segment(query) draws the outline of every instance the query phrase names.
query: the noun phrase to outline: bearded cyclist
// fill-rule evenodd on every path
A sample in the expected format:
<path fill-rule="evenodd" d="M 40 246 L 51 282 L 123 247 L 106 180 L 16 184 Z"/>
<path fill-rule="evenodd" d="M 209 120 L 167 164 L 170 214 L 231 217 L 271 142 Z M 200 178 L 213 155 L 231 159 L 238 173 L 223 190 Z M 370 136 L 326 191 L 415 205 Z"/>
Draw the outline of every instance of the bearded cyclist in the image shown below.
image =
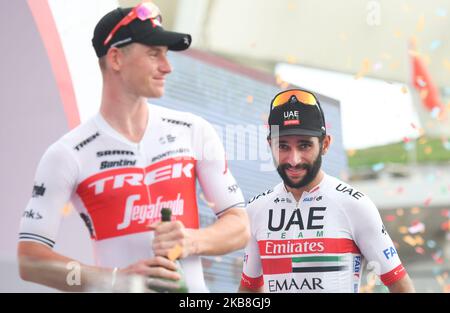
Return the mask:
<path fill-rule="evenodd" d="M 272 189 L 264 192 L 250 200 L 247 209 L 249 215 L 251 228 L 251 239 L 246 247 L 240 291 L 257 292 L 358 292 L 361 279 L 363 258 L 377 268 L 382 281 L 392 292 L 414 292 L 414 287 L 402 264 L 392 241 L 385 229 L 377 208 L 368 197 L 354 188 L 334 177 L 328 175 L 321 170 L 322 156 L 326 154 L 330 146 L 331 138 L 326 132 L 324 115 L 317 98 L 310 92 L 296 89 L 281 92 L 272 100 L 269 118 L 270 131 L 268 142 L 271 148 L 275 165 L 282 181 Z"/>

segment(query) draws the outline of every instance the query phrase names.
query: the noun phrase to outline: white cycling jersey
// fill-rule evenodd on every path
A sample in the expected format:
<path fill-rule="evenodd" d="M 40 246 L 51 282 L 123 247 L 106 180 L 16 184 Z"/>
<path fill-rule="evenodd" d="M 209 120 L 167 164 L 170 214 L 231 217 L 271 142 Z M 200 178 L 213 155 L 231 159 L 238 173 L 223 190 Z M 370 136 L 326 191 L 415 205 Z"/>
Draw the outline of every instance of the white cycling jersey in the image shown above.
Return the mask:
<path fill-rule="evenodd" d="M 199 218 L 196 195 L 196 178 L 198 178 L 205 197 L 218 216 L 233 207 L 245 207 L 243 195 L 227 166 L 224 149 L 213 127 L 205 120 L 190 113 L 176 111 L 149 104 L 149 117 L 147 129 L 140 143 L 133 143 L 113 129 L 103 118 L 100 113 L 68 133 L 50 147 L 40 161 L 35 178 L 33 193 L 22 217 L 19 240 L 37 242 L 53 248 L 57 237 L 63 209 L 68 202 L 72 203 L 88 227 L 94 246 L 94 254 L 97 266 L 112 267 L 125 267 L 139 260 L 154 256 L 151 246 L 154 232 L 148 230 L 148 225 L 160 219 L 160 210 L 164 207 L 172 208 L 173 220 L 180 220 L 188 228 L 199 228 Z M 190 291 L 199 292 L 207 291 L 204 281 L 201 261 L 198 256 L 189 256 L 180 262 L 186 275 L 186 281 Z"/>
<path fill-rule="evenodd" d="M 250 200 L 247 209 L 250 219 L 252 236 L 246 248 L 241 285 L 251 289 L 263 287 L 265 292 L 358 292 L 361 279 L 363 258 L 372 266 L 385 285 L 390 285 L 405 276 L 406 272 L 401 263 L 393 243 L 386 231 L 376 207 L 369 198 L 342 181 L 325 174 L 321 183 L 309 192 L 304 192 L 298 203 L 282 183 Z"/>

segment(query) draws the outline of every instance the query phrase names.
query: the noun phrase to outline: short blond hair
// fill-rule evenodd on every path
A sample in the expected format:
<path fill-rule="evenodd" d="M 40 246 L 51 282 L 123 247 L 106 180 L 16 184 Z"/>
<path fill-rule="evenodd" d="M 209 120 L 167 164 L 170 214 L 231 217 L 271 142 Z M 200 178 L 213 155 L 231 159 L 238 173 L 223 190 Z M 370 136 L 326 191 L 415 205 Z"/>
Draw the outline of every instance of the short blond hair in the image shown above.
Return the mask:
<path fill-rule="evenodd" d="M 100 68 L 102 71 L 106 70 L 107 67 L 106 56 L 107 55 L 100 57 L 98 61 Z M 119 47 L 118 49 L 119 49 L 125 54 L 129 53 L 132 47 L 132 44 L 130 44 L 123 47 Z"/>

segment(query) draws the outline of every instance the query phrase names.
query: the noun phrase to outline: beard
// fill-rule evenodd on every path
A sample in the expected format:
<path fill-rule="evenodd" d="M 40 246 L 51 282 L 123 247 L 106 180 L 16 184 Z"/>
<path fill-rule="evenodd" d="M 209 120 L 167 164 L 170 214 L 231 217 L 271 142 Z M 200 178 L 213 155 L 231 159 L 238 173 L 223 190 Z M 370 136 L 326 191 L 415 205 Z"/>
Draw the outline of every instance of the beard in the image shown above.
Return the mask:
<path fill-rule="evenodd" d="M 321 148 L 318 157 L 311 163 L 299 164 L 294 167 L 288 164 L 279 164 L 277 167 L 277 171 L 284 183 L 286 185 L 291 188 L 295 188 L 296 189 L 304 187 L 311 183 L 315 179 L 317 175 L 320 170 L 322 162 L 322 150 Z M 299 182 L 295 183 L 287 176 L 286 171 L 289 168 L 302 169 L 306 170 L 306 174 Z"/>

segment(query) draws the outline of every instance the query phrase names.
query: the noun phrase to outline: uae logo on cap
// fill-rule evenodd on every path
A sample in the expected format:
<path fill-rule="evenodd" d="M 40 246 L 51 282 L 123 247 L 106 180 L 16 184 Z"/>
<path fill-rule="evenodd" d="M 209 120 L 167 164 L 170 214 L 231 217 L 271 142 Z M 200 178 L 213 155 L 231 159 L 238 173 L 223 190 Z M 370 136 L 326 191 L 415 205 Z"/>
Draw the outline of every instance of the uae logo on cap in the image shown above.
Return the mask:
<path fill-rule="evenodd" d="M 287 111 L 283 113 L 284 115 L 284 126 L 293 125 L 300 125 L 299 112 L 297 111 Z"/>

